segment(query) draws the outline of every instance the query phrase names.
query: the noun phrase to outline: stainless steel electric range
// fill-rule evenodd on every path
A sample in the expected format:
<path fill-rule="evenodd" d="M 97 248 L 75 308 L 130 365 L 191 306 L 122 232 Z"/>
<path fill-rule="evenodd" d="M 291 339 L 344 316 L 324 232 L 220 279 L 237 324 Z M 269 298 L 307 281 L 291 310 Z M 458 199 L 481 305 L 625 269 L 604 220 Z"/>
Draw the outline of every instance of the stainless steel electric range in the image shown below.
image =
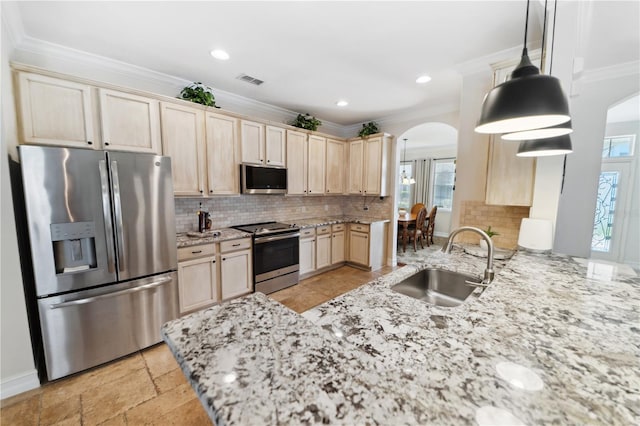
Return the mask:
<path fill-rule="evenodd" d="M 253 234 L 253 258 L 254 286 L 255 290 L 267 294 L 297 284 L 299 280 L 299 243 L 300 229 L 292 225 L 275 222 L 266 222 L 262 223 L 235 226 L 232 228 Z"/>

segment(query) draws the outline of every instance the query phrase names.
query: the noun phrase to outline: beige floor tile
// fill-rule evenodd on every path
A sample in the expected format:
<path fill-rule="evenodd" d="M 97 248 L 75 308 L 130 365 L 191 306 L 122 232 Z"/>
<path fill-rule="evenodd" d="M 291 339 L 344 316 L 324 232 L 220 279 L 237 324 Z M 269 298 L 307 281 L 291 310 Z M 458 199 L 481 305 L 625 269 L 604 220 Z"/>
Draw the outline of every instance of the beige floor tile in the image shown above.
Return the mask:
<path fill-rule="evenodd" d="M 188 382 L 181 369 L 177 368 L 161 376 L 157 377 L 153 379 L 158 394 L 162 394 Z"/>
<path fill-rule="evenodd" d="M 72 416 L 54 424 L 51 426 L 80 426 L 82 425 L 81 416 L 80 412 L 78 412 Z"/>
<path fill-rule="evenodd" d="M 173 355 L 165 343 L 161 343 L 143 351 L 142 355 L 150 374 L 152 378 L 158 377 L 178 368 L 180 368 Z"/>
<path fill-rule="evenodd" d="M 127 423 L 133 425 L 149 423 L 154 419 L 158 419 L 162 418 L 168 413 L 193 399 L 197 399 L 196 395 L 189 384 L 184 384 L 174 389 L 135 407 L 126 412 Z"/>
<path fill-rule="evenodd" d="M 79 422 L 80 406 L 80 395 L 75 396 L 42 408 L 40 415 L 40 422 L 41 426 L 58 424 L 64 421 L 72 421 L 73 418 L 77 416 Z"/>
<path fill-rule="evenodd" d="M 209 418 L 205 410 L 198 399 L 193 399 L 158 418 L 152 419 L 152 424 L 160 426 L 161 425 L 192 426 L 209 425 L 214 423 Z"/>
<path fill-rule="evenodd" d="M 81 397 L 82 405 L 82 414 L 83 424 L 88 425 L 98 424 L 118 415 L 129 409 L 153 398 L 157 395 L 152 381 L 146 369 L 141 369 L 134 372 L 129 375 L 108 383 L 98 388 L 94 388 L 82 393 Z"/>
<path fill-rule="evenodd" d="M 144 360 L 138 352 L 119 360 L 93 369 L 68 378 L 64 378 L 48 384 L 43 387 L 42 402 L 43 407 L 47 407 L 61 402 L 65 400 L 79 395 L 89 389 L 98 388 L 113 381 L 130 375 L 134 372 L 142 369 L 146 371 Z"/>
<path fill-rule="evenodd" d="M 27 426 L 38 425 L 39 421 L 40 403 L 40 395 L 37 394 L 0 409 L 0 424 L 4 426 Z"/>
<path fill-rule="evenodd" d="M 100 424 L 99 426 L 127 426 L 126 417 L 127 416 L 123 413 L 106 421 Z"/>

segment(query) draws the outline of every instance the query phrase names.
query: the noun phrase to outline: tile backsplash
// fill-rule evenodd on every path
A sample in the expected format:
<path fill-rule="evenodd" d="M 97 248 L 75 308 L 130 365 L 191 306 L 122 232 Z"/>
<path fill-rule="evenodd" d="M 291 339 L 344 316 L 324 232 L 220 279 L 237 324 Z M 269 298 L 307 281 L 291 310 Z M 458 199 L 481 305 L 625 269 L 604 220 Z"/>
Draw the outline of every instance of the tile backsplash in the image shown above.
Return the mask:
<path fill-rule="evenodd" d="M 221 228 L 243 224 L 264 222 L 268 221 L 293 222 L 297 219 L 345 215 L 352 216 L 378 218 L 384 218 L 389 216 L 391 209 L 391 200 L 389 196 L 382 200 L 377 197 L 347 196 L 317 196 L 245 195 L 205 198 L 199 199 L 179 197 L 175 199 L 176 219 L 177 232 L 185 232 L 197 230 L 197 218 L 196 211 L 201 209 L 210 213 L 213 228 Z M 363 210 L 366 205 L 369 210 Z"/>
<path fill-rule="evenodd" d="M 500 233 L 492 238 L 496 247 L 511 249 L 515 249 L 517 246 L 518 236 L 522 218 L 529 217 L 529 207 L 519 206 L 510 206 L 488 205 L 481 201 L 463 201 L 461 207 L 460 226 L 474 226 L 484 230 L 491 225 L 492 231 Z M 478 244 L 480 237 L 475 234 L 465 232 L 456 237 L 456 241 Z"/>

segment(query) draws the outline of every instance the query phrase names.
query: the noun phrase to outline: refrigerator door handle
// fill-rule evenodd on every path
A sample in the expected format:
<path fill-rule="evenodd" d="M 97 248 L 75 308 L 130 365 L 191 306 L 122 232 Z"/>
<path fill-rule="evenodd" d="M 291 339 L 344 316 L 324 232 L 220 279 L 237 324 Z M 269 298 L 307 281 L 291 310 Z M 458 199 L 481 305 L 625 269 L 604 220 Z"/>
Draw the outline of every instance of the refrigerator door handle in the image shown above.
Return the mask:
<path fill-rule="evenodd" d="M 108 177 L 107 173 L 106 160 L 99 160 L 99 167 L 102 195 L 102 203 L 105 228 L 107 252 L 107 264 L 109 273 L 113 273 L 115 268 L 115 249 L 113 241 L 113 227 L 111 214 Z"/>
<path fill-rule="evenodd" d="M 69 306 L 91 303 L 98 300 L 137 292 L 154 288 L 162 285 L 172 280 L 172 277 L 165 277 L 151 283 L 132 288 L 96 296 L 75 300 L 54 304 L 49 306 L 50 309 L 57 309 Z"/>
<path fill-rule="evenodd" d="M 116 160 L 110 162 L 111 166 L 111 176 L 113 195 L 114 211 L 116 226 L 116 238 L 118 253 L 117 251 L 118 261 L 118 268 L 120 272 L 125 271 L 127 267 L 126 262 L 127 257 L 125 251 L 124 239 L 123 232 L 124 232 L 123 225 L 122 207 L 121 204 L 119 180 L 118 175 L 118 165 Z"/>

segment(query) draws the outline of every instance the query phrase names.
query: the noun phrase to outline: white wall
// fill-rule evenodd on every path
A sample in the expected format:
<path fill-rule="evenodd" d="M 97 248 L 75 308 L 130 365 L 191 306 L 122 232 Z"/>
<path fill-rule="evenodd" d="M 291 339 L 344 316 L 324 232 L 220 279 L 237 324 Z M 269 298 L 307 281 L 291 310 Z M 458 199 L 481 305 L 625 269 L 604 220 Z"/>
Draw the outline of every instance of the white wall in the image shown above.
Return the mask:
<path fill-rule="evenodd" d="M 554 251 L 581 257 L 589 257 L 591 242 L 599 176 L 601 165 L 601 151 L 605 134 L 607 111 L 610 105 L 640 90 L 640 75 L 636 73 L 632 75 L 603 77 L 589 81 L 585 81 L 581 84 L 579 94 L 571 99 L 571 106 L 573 129 L 572 140 L 574 152 L 567 156 L 564 189 L 560 197 L 554 245 Z"/>
<path fill-rule="evenodd" d="M 628 199 L 627 201 L 628 205 L 626 209 L 626 223 L 627 223 L 625 243 L 619 260 L 623 263 L 629 264 L 635 268 L 640 269 L 640 152 L 640 121 L 632 121 L 628 122 L 607 123 L 605 132 L 605 136 L 627 135 L 634 134 L 636 138 L 634 155 L 631 161 L 631 166 L 630 179 L 632 179 L 632 185 L 627 192 Z"/>
<path fill-rule="evenodd" d="M 2 97 L 0 179 L 1 195 L 0 207 L 1 223 L 0 233 L 1 247 L 0 287 L 0 398 L 4 398 L 39 386 L 32 353 L 18 252 L 16 232 L 8 167 L 8 155 L 15 152 L 17 141 L 15 111 L 10 69 L 8 63 L 13 47 L 5 25 L 2 21 L 1 62 L 0 76 Z"/>

